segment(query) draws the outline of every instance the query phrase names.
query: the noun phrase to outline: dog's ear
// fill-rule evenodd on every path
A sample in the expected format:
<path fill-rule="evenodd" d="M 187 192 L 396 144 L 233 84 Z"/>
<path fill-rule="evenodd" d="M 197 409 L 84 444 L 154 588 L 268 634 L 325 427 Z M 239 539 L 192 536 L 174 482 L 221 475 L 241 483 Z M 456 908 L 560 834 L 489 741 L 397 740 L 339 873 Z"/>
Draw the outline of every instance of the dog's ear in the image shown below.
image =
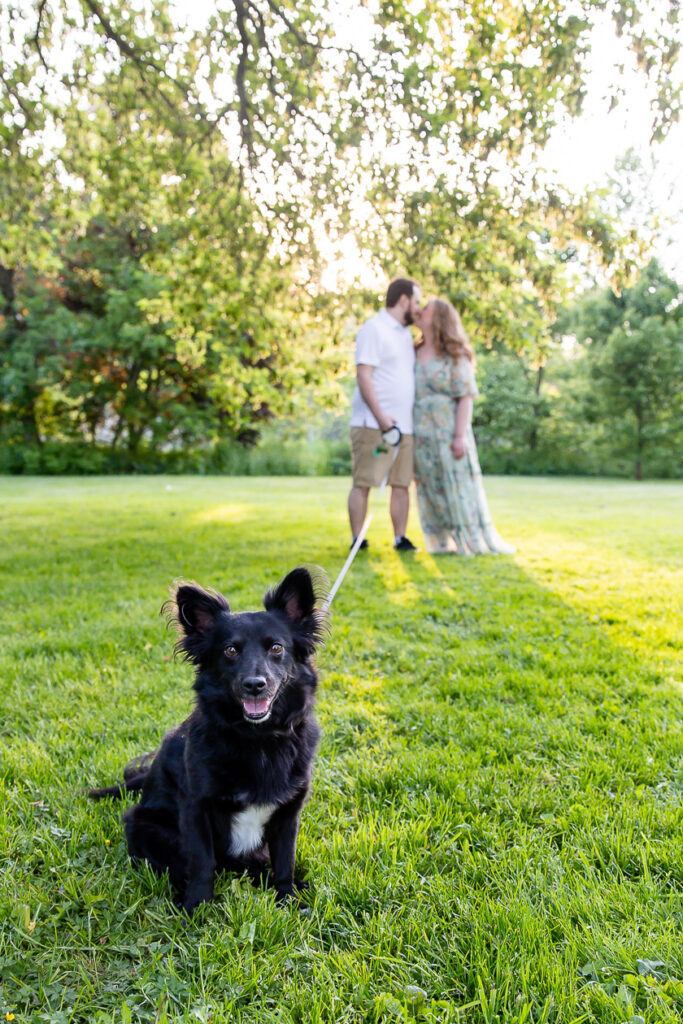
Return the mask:
<path fill-rule="evenodd" d="M 229 613 L 230 608 L 226 599 L 216 592 L 209 592 L 195 584 L 182 584 L 177 587 L 175 594 L 175 603 L 177 611 L 177 621 L 186 634 L 194 632 L 205 633 L 213 628 L 217 615 L 224 611 Z"/>
<path fill-rule="evenodd" d="M 277 611 L 283 613 L 289 621 L 295 636 L 301 643 L 306 653 L 310 654 L 326 635 L 326 615 L 318 605 L 328 588 L 326 576 L 322 570 L 316 568 L 312 571 L 305 567 L 301 566 L 291 571 L 278 585 L 275 589 L 267 592 L 264 598 L 264 606 L 267 611 Z"/>
<path fill-rule="evenodd" d="M 289 573 L 278 585 L 275 589 L 268 592 L 264 598 L 264 606 L 268 611 L 277 610 L 282 612 L 294 623 L 299 623 L 305 618 L 311 615 L 315 607 L 316 597 L 311 576 L 307 568 L 299 567 Z"/>
<path fill-rule="evenodd" d="M 161 612 L 166 613 L 169 624 L 176 626 L 181 635 L 175 646 L 175 654 L 184 654 L 186 659 L 198 663 L 209 644 L 211 634 L 218 614 L 231 612 L 227 601 L 220 593 L 205 590 L 194 583 L 181 583 L 175 585 L 172 598 L 163 604 Z"/>

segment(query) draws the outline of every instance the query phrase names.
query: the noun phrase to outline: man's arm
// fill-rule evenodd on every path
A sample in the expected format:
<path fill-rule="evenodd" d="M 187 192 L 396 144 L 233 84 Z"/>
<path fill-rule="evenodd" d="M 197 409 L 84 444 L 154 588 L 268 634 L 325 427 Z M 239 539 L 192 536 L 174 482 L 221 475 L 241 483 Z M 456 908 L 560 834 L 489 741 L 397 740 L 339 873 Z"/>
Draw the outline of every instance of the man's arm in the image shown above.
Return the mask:
<path fill-rule="evenodd" d="M 394 425 L 396 421 L 387 415 L 381 407 L 377 398 L 372 380 L 372 374 L 374 367 L 368 364 L 358 363 L 356 368 L 357 374 L 357 381 L 361 396 L 376 419 L 380 428 L 384 432 Z"/>

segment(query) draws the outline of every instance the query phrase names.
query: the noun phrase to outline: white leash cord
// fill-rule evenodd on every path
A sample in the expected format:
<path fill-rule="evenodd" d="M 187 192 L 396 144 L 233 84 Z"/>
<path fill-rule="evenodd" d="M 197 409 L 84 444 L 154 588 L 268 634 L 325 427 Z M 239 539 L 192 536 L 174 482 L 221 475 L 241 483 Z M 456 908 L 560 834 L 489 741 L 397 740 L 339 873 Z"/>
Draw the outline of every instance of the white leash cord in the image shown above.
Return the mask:
<path fill-rule="evenodd" d="M 372 510 L 367 514 L 361 529 L 338 576 L 323 603 L 322 610 L 327 611 L 331 605 L 365 537 L 379 502 L 380 497 L 388 482 L 391 471 L 399 453 L 402 436 L 399 428 L 394 425 L 381 435 L 386 444 L 394 446 L 394 452 L 388 469 L 379 486 Z"/>

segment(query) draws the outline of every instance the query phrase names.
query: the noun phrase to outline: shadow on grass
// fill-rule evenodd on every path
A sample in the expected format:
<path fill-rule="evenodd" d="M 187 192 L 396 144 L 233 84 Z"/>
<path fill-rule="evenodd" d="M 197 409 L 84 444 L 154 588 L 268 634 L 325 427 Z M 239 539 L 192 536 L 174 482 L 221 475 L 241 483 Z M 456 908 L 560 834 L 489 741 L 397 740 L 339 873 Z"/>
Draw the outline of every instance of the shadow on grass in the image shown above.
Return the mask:
<path fill-rule="evenodd" d="M 258 607 L 264 590 L 298 562 L 318 562 L 334 576 L 344 557 L 336 490 L 311 512 L 304 487 L 273 486 L 266 499 L 237 486 L 215 504 L 240 506 L 239 522 L 212 513 L 191 493 L 89 511 L 43 509 L 17 525 L 6 580 L 21 579 L 21 591 L 4 610 L 2 769 L 4 871 L 1 908 L 7 920 L 0 971 L 5 1006 L 54 1020 L 124 1020 L 123 1001 L 135 1020 L 186 1019 L 190 1007 L 226 1020 L 361 1022 L 417 1017 L 430 1021 L 597 1019 L 616 1024 L 635 1014 L 673 1022 L 683 1005 L 678 989 L 666 986 L 683 972 L 680 953 L 683 792 L 680 770 L 682 702 L 651 657 L 626 649 L 509 558 L 467 560 L 398 555 L 381 544 L 356 561 L 335 602 L 330 642 L 320 657 L 322 740 L 311 801 L 303 813 L 299 852 L 317 893 L 308 919 L 276 913 L 270 898 L 231 878 L 221 880 L 217 900 L 189 925 L 172 916 L 165 883 L 133 870 L 127 861 L 117 806 L 94 808 L 77 793 L 82 781 L 107 782 L 132 755 L 151 748 L 191 705 L 191 668 L 168 661 L 172 642 L 157 614 L 171 579 L 184 575 L 224 591 L 236 610 Z M 638 958 L 653 973 L 639 984 Z"/>
<path fill-rule="evenodd" d="M 667 831 L 677 814 L 683 793 L 679 761 L 683 704 L 680 693 L 654 664 L 613 642 L 600 627 L 536 582 L 510 558 L 471 559 L 392 555 L 369 559 L 360 564 L 344 596 L 340 591 L 327 670 L 333 696 L 325 710 L 327 744 L 345 761 L 366 807 L 389 800 L 404 805 L 423 791 L 467 805 L 473 794 L 490 793 L 484 805 L 498 808 L 492 817 L 541 830 L 542 842 L 556 848 L 585 828 L 586 850 L 593 850 L 592 823 L 642 819 L 642 838 L 652 858 L 645 867 L 638 847 L 622 838 L 604 859 L 639 877 L 649 872 L 670 883 L 683 848 Z M 656 825 L 654 806 L 664 815 Z"/>

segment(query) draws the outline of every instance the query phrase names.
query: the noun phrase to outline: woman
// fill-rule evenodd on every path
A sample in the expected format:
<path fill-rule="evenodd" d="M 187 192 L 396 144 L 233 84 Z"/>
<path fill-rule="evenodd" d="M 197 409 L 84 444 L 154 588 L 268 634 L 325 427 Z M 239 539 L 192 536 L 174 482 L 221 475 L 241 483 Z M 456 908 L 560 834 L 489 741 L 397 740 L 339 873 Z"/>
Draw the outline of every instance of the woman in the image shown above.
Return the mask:
<path fill-rule="evenodd" d="M 427 550 L 434 553 L 453 551 L 463 555 L 512 553 L 516 550 L 502 540 L 492 524 L 484 489 L 471 422 L 474 398 L 478 396 L 474 373 L 474 355 L 467 335 L 456 311 L 448 301 L 434 298 L 424 307 L 420 321 L 422 339 L 416 354 L 416 384 L 414 414 L 415 471 L 419 513 Z"/>

